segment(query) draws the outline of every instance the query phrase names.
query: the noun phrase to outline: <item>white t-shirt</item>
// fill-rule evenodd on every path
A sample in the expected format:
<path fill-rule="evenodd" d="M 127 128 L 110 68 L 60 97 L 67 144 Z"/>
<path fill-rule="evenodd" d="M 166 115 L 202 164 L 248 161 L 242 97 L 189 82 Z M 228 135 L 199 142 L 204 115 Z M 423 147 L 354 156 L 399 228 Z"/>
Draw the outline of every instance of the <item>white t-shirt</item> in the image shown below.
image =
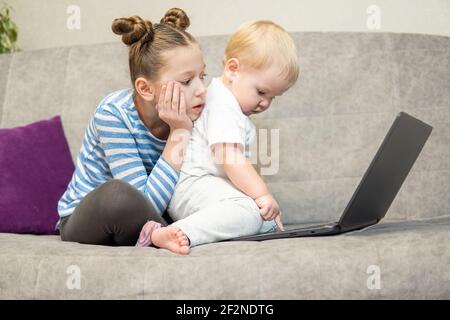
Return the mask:
<path fill-rule="evenodd" d="M 194 176 L 201 176 L 210 174 L 221 177 L 227 177 L 223 169 L 223 165 L 215 162 L 211 149 L 212 145 L 218 143 L 237 143 L 241 145 L 246 157 L 250 156 L 248 149 L 254 138 L 256 133 L 255 127 L 249 118 L 242 111 L 238 102 L 230 90 L 217 78 L 213 78 L 207 90 L 205 102 L 205 106 L 200 116 L 195 122 L 190 139 L 186 148 L 184 161 L 181 169 L 181 173 Z"/>

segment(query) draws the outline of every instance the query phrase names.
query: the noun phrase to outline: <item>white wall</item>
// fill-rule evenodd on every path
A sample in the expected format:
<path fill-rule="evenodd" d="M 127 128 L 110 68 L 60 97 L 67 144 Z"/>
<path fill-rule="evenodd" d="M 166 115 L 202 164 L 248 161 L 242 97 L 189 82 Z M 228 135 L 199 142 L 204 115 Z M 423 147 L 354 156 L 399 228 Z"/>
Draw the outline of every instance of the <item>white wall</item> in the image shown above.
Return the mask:
<path fill-rule="evenodd" d="M 166 10 L 172 7 L 182 7 L 191 18 L 191 26 L 188 30 L 195 36 L 222 34 L 229 34 L 243 21 L 257 19 L 270 19 L 280 24 L 289 31 L 321 31 L 396 32 L 435 34 L 450 36 L 450 0 L 273 0 L 104 0 L 0 0 L 0 5 L 5 1 L 13 7 L 12 17 L 19 27 L 19 45 L 22 50 L 34 50 L 44 48 L 93 43 L 119 41 L 119 37 L 111 32 L 111 21 L 117 17 L 126 17 L 137 14 L 154 22 L 158 22 Z M 368 15 L 367 8 L 371 5 L 377 5 L 381 11 L 380 30 L 369 30 L 367 26 Z M 80 28 L 71 30 L 67 26 L 67 20 L 72 21 L 75 16 L 66 11 L 73 4 L 80 9 Z"/>

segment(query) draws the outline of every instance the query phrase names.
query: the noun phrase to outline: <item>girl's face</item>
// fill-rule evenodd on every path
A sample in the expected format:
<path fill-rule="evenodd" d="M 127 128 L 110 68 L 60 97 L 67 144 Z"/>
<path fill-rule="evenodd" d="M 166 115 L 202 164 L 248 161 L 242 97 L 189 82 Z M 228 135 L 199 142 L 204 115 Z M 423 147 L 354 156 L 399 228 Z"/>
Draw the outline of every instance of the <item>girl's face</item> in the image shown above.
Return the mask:
<path fill-rule="evenodd" d="M 202 110 L 205 98 L 206 89 L 204 84 L 205 70 L 206 66 L 203 59 L 203 55 L 198 45 L 194 44 L 186 47 L 179 47 L 165 52 L 162 58 L 166 61 L 166 66 L 162 68 L 156 91 L 157 102 L 158 101 L 162 85 L 172 81 L 180 83 L 182 91 L 184 95 L 186 103 L 186 113 L 193 122 L 199 117 Z"/>
<path fill-rule="evenodd" d="M 265 111 L 269 108 L 271 103 L 276 96 L 281 96 L 289 87 L 288 82 L 280 76 L 280 69 L 275 64 L 262 70 L 250 69 L 244 69 L 240 68 L 234 72 L 233 76 L 227 78 L 231 80 L 229 87 L 241 107 L 242 112 L 247 116 Z"/>

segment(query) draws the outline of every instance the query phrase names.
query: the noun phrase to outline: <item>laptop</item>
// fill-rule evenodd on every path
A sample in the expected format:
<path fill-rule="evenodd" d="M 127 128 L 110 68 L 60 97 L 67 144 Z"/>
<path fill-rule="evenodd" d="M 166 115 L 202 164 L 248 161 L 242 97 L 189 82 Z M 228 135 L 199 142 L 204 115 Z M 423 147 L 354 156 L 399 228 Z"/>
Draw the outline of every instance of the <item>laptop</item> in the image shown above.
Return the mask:
<path fill-rule="evenodd" d="M 429 125 L 404 112 L 399 112 L 368 168 L 341 216 L 338 222 L 316 225 L 277 232 L 260 234 L 229 239 L 228 241 L 257 241 L 286 238 L 336 235 L 364 228 L 378 223 L 385 215 L 416 160 L 419 155 L 433 128 Z"/>

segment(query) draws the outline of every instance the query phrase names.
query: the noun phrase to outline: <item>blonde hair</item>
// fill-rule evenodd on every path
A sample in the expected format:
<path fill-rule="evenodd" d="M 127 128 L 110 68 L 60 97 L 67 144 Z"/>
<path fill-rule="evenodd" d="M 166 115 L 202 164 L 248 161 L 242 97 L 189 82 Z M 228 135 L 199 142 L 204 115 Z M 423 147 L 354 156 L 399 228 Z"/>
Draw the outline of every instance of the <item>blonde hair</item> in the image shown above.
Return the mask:
<path fill-rule="evenodd" d="M 142 76 L 153 80 L 158 80 L 161 70 L 166 63 L 161 56 L 164 51 L 187 45 L 198 44 L 194 37 L 185 31 L 190 26 L 190 21 L 184 10 L 177 8 L 173 8 L 168 10 L 160 22 L 155 24 L 138 16 L 132 16 L 128 18 L 116 18 L 112 23 L 112 31 L 118 35 L 122 35 L 122 40 L 129 48 L 129 64 L 131 80 L 134 88 L 135 79 Z"/>
<path fill-rule="evenodd" d="M 225 54 L 223 60 L 224 65 L 230 58 L 238 58 L 241 67 L 247 68 L 251 68 L 259 70 L 268 66 L 274 63 L 280 66 L 280 75 L 286 79 L 290 85 L 294 84 L 298 78 L 299 74 L 299 65 L 295 43 L 289 33 L 280 26 L 271 21 L 264 20 L 247 22 L 238 27 L 229 40 L 225 50 Z"/>

